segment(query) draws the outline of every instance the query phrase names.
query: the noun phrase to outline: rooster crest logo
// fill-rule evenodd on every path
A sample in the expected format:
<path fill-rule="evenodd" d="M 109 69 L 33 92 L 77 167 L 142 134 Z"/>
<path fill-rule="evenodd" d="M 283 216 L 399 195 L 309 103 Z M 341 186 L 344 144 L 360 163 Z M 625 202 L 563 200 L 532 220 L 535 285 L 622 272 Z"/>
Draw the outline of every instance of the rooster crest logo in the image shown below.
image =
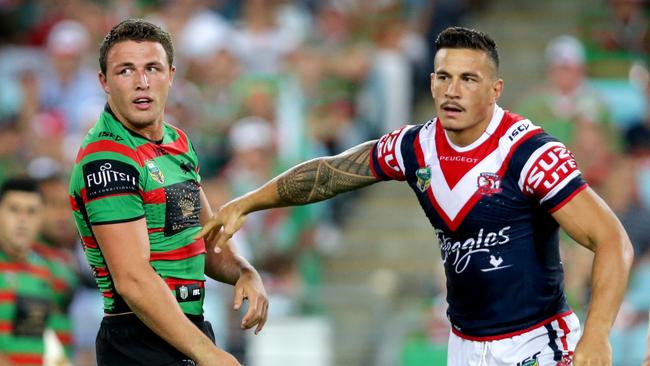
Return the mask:
<path fill-rule="evenodd" d="M 501 192 L 502 190 L 500 186 L 501 181 L 501 177 L 494 173 L 484 172 L 479 175 L 477 179 L 478 193 L 489 196 Z"/>

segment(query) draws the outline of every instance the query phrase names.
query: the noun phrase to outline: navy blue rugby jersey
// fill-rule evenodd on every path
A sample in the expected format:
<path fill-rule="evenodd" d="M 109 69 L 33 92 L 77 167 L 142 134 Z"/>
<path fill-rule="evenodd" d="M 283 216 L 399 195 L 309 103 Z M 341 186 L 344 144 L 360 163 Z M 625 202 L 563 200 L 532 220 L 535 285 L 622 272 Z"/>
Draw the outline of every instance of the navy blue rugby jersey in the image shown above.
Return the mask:
<path fill-rule="evenodd" d="M 464 147 L 454 146 L 436 118 L 422 125 L 403 127 L 380 138 L 372 149 L 371 168 L 378 179 L 406 181 L 413 190 L 437 235 L 447 278 L 448 317 L 456 334 L 467 339 L 488 340 L 510 337 L 524 332 L 570 311 L 563 291 L 563 270 L 559 252 L 559 225 L 551 215 L 587 186 L 579 171 L 572 153 L 561 143 L 528 120 L 495 106 L 493 116 L 484 134 L 476 142 Z"/>

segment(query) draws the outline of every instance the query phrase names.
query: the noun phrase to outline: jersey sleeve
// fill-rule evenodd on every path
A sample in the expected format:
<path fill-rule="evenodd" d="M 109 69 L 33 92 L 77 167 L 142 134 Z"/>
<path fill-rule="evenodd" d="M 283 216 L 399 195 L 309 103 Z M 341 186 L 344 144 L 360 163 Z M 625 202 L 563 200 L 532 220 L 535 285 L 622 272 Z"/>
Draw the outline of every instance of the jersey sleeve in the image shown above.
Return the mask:
<path fill-rule="evenodd" d="M 191 140 L 189 140 L 189 137 L 185 137 L 188 139 L 189 153 L 189 157 L 191 160 L 191 167 L 194 172 L 196 181 L 197 181 L 200 185 L 202 181 L 200 173 L 200 161 L 198 157 L 198 154 Z"/>
<path fill-rule="evenodd" d="M 567 149 L 564 144 L 553 139 L 546 139 L 533 150 L 523 166 L 519 180 L 519 187 L 524 194 L 534 198 L 544 208 L 550 212 L 558 210 L 579 192 L 588 186 L 583 179 L 572 152 Z"/>
<path fill-rule="evenodd" d="M 108 224 L 132 221 L 142 218 L 145 214 L 141 192 L 143 188 L 142 168 L 129 157 L 116 152 L 108 151 L 102 151 L 84 157 L 79 163 L 79 182 L 80 192 L 90 224 L 95 225 Z"/>
<path fill-rule="evenodd" d="M 375 144 L 372 149 L 370 161 L 370 166 L 372 171 L 376 178 L 383 180 L 395 180 L 402 181 L 406 180 L 404 160 L 402 153 L 402 141 L 407 131 L 414 126 L 408 125 L 382 136 Z"/>

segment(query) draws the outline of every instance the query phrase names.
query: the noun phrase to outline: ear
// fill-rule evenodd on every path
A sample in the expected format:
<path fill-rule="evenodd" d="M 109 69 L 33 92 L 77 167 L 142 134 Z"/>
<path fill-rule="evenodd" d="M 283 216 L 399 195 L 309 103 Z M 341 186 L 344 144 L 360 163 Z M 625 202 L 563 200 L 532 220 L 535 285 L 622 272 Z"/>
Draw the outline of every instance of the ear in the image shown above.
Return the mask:
<path fill-rule="evenodd" d="M 433 98 L 435 100 L 434 84 L 435 80 L 435 72 L 432 72 L 430 75 L 430 91 Z"/>
<path fill-rule="evenodd" d="M 110 89 L 107 83 L 107 79 L 105 75 L 100 71 L 98 74 L 98 78 L 102 88 L 106 94 L 110 94 Z"/>
<path fill-rule="evenodd" d="M 497 79 L 494 83 L 492 88 L 493 94 L 493 98 L 492 102 L 495 103 L 497 102 L 501 95 L 503 90 L 504 83 L 503 79 Z"/>
<path fill-rule="evenodd" d="M 170 88 L 172 86 L 175 73 L 176 69 L 175 66 L 171 66 L 170 71 L 170 80 L 169 84 Z"/>

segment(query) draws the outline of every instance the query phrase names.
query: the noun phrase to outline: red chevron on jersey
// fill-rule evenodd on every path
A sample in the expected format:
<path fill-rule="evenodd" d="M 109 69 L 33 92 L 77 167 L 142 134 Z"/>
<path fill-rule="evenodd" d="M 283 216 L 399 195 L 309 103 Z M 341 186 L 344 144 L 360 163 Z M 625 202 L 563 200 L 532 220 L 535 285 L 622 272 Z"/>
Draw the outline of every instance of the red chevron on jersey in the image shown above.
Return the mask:
<path fill-rule="evenodd" d="M 475 142 L 465 147 L 460 147 L 453 144 L 449 139 L 443 128 L 440 127 L 439 120 L 436 120 L 435 141 L 436 148 L 442 171 L 449 187 L 453 188 L 459 181 L 464 176 L 484 158 L 498 148 L 500 139 L 510 127 L 514 123 L 523 120 L 523 117 L 511 113 L 505 114 L 501 109 L 497 109 L 495 114 L 487 128 L 485 133 Z M 528 124 L 525 124 L 521 127 L 524 132 L 532 125 Z M 513 132 L 516 136 L 520 130 L 516 129 Z"/>
<path fill-rule="evenodd" d="M 432 122 L 432 128 L 422 128 L 414 143 L 414 150 L 420 167 L 430 167 L 431 179 L 427 194 L 432 205 L 451 230 L 456 230 L 466 215 L 484 194 L 493 194 L 498 187 L 499 178 L 504 174 L 512 153 L 518 145 L 542 130 L 538 127 L 517 115 L 505 112 L 497 106 L 485 133 L 475 142 L 465 147 L 452 146 L 438 119 Z M 485 180 L 480 177 L 490 177 L 490 183 L 494 185 L 489 188 L 485 186 Z"/>
<path fill-rule="evenodd" d="M 523 167 L 519 181 L 519 187 L 525 193 L 533 196 L 538 199 L 540 203 L 552 198 L 565 186 L 574 178 L 580 174 L 573 154 L 562 144 L 558 142 L 549 142 L 536 150 L 531 156 L 527 164 Z"/>

